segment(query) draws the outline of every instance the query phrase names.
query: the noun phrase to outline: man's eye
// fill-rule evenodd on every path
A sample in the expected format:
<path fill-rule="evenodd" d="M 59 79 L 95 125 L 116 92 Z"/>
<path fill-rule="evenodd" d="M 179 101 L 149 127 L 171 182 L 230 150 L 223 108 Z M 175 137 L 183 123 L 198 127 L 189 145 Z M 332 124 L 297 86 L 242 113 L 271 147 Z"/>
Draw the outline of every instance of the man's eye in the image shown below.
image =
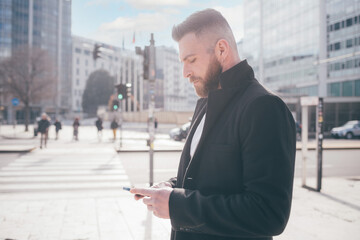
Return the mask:
<path fill-rule="evenodd" d="M 190 60 L 190 63 L 194 63 L 196 59 L 195 57 L 194 59 Z"/>

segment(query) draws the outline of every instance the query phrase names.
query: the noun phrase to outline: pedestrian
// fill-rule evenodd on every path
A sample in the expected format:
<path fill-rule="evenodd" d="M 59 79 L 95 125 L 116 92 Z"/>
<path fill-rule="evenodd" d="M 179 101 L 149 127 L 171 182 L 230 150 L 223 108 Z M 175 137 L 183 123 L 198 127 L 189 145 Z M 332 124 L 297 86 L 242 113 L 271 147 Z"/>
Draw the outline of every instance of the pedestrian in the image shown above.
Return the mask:
<path fill-rule="evenodd" d="M 99 116 L 98 118 L 95 122 L 96 128 L 97 128 L 97 132 L 98 140 L 101 141 L 102 137 L 103 123 L 101 118 Z"/>
<path fill-rule="evenodd" d="M 77 142 L 78 140 L 78 134 L 79 130 L 80 122 L 78 117 L 76 117 L 73 123 L 73 140 L 74 138 Z"/>
<path fill-rule="evenodd" d="M 158 121 L 156 117 L 154 120 L 154 124 L 155 132 L 157 130 L 158 126 Z"/>
<path fill-rule="evenodd" d="M 110 126 L 113 132 L 113 141 L 117 140 L 116 139 L 116 134 L 118 126 L 118 124 L 116 120 L 117 119 L 113 119 L 113 121 L 112 121 Z"/>
<path fill-rule="evenodd" d="M 56 135 L 56 140 L 58 140 L 59 131 L 63 128 L 62 127 L 61 121 L 60 121 L 57 119 L 56 118 L 54 125 L 55 125 Z"/>
<path fill-rule="evenodd" d="M 41 119 L 38 123 L 38 127 L 37 131 L 39 132 L 41 136 L 40 137 L 40 149 L 42 149 L 44 147 L 42 146 L 47 147 L 48 133 L 49 128 L 50 124 L 48 117 L 46 113 L 44 113 L 41 115 Z"/>
<path fill-rule="evenodd" d="M 181 154 L 177 177 L 158 184 L 151 188 L 131 188 L 131 192 L 145 197 L 135 195 L 136 200 L 143 198 L 143 202 L 157 217 L 170 219 L 172 227 L 171 240 L 209 239 L 269 240 L 283 231 L 289 218 L 292 195 L 296 144 L 294 120 L 291 113 L 284 102 L 277 96 L 267 90 L 255 79 L 253 70 L 245 60 L 240 60 L 232 31 L 225 18 L 217 10 L 207 9 L 191 15 L 183 22 L 173 27 L 172 34 L 174 40 L 178 42 L 180 59 L 183 64 L 183 74 L 193 85 L 197 94 L 200 98 L 196 105 L 190 131 Z"/>

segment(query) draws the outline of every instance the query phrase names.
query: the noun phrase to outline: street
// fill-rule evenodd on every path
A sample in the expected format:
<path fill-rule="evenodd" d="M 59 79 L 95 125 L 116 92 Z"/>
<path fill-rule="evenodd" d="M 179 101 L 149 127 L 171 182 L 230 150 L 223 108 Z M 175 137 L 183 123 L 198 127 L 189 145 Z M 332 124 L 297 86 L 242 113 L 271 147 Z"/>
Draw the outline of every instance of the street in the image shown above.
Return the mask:
<path fill-rule="evenodd" d="M 56 142 L 51 132 L 47 148 L 41 149 L 37 148 L 27 154 L 9 153 L 0 153 L 0 239 L 62 239 L 92 239 L 96 240 L 121 239 L 129 240 L 146 239 L 169 239 L 171 226 L 169 221 L 154 217 L 141 202 L 136 202 L 128 191 L 122 191 L 122 186 L 146 186 L 149 182 L 149 152 L 116 152 L 119 142 L 113 142 L 110 130 L 105 130 L 100 142 L 93 127 L 81 127 L 79 141 L 72 140 L 71 128 L 66 126 Z M 301 161 L 301 151 L 297 151 L 292 216 L 285 232 L 275 240 L 292 239 L 296 236 L 303 236 L 295 239 L 307 239 L 322 240 L 324 235 L 329 240 L 345 239 L 343 237 L 360 234 L 356 226 L 360 220 L 358 199 L 355 193 L 359 186 L 355 180 L 360 176 L 360 150 L 324 150 L 323 165 L 324 180 L 323 185 L 324 193 L 314 193 L 300 187 Z M 176 176 L 181 151 L 154 153 L 154 183 Z M 145 133 L 126 131 L 124 135 L 124 146 L 144 148 L 146 146 Z M 33 139 L 0 139 L 1 144 L 16 146 L 17 144 L 38 146 L 39 138 Z M 170 141 L 165 134 L 159 134 L 155 146 L 167 148 L 179 148 L 183 142 Z M 308 171 L 308 185 L 314 185 L 315 161 L 315 151 L 309 151 Z M 346 231 L 332 231 L 331 236 L 325 232 L 329 229 L 346 229 Z M 309 222 L 317 225 L 316 230 L 319 235 L 314 235 L 314 229 L 310 227 Z"/>

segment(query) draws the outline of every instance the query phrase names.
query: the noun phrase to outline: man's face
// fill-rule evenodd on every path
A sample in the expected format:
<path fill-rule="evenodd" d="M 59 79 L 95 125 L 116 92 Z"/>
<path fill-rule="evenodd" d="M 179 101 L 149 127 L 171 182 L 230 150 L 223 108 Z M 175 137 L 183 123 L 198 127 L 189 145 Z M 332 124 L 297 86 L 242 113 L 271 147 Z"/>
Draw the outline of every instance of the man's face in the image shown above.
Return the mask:
<path fill-rule="evenodd" d="M 211 45 L 205 40 L 200 40 L 200 38 L 197 38 L 194 33 L 187 33 L 179 42 L 179 51 L 180 59 L 183 63 L 183 74 L 185 78 L 189 78 L 189 81 L 193 84 L 197 94 L 200 97 L 207 97 L 210 91 L 219 88 L 219 76 L 222 71 L 222 67 L 216 58 L 215 53 L 214 55 L 213 47 L 208 47 Z"/>

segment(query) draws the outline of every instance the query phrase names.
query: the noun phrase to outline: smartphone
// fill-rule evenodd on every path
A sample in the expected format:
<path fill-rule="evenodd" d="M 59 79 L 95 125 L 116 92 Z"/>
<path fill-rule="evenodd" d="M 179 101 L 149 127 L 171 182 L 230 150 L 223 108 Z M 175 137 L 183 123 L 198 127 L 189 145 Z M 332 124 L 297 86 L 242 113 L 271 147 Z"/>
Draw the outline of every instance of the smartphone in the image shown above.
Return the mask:
<path fill-rule="evenodd" d="M 132 189 L 129 187 L 122 187 L 122 189 L 126 191 L 130 191 Z M 143 195 L 139 194 L 135 194 L 135 196 L 139 197 L 143 197 Z"/>

